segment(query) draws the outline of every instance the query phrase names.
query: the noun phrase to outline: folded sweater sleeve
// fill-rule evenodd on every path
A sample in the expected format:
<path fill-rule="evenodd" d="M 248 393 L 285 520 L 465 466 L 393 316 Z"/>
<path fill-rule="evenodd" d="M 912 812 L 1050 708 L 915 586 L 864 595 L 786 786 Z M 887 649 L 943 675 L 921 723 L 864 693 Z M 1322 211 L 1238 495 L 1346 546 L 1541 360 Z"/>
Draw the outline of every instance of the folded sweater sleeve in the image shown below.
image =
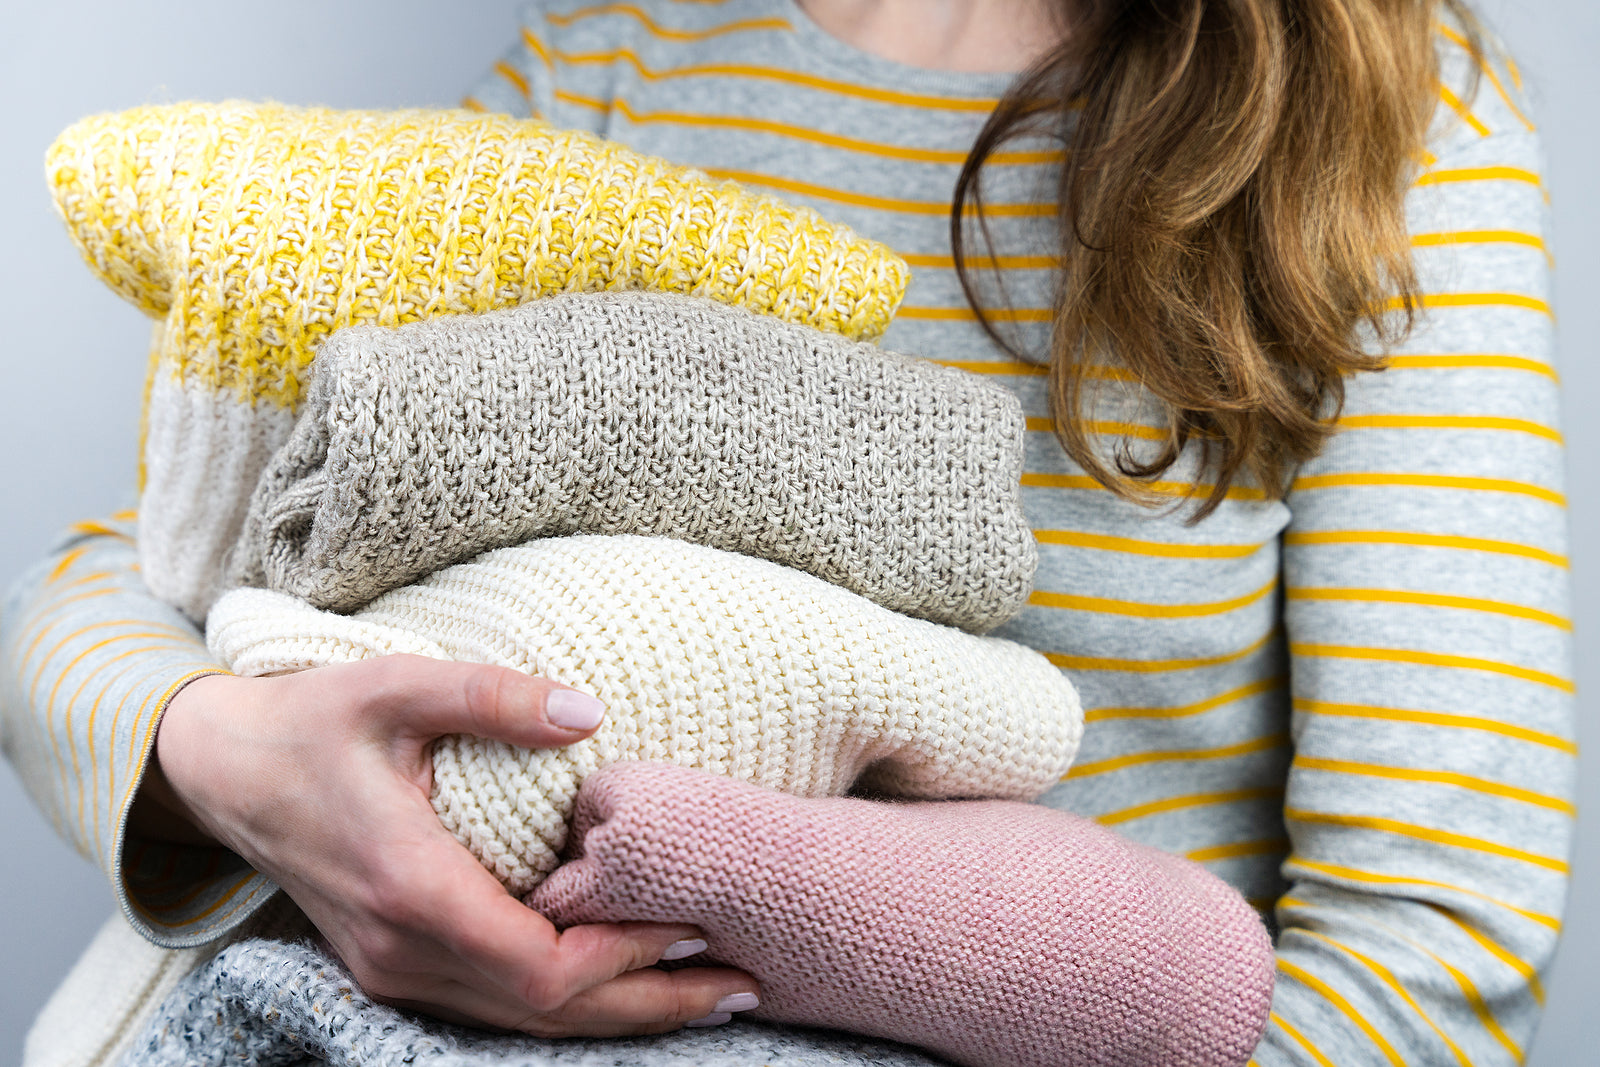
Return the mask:
<path fill-rule="evenodd" d="M 1279 902 L 1278 981 L 1271 1024 L 1253 1062 L 1263 1067 L 1296 1064 L 1513 1064 L 1526 1053 L 1544 997 L 1541 981 L 1559 933 L 1574 822 L 1575 735 L 1562 471 L 1540 151 L 1511 67 L 1485 67 L 1476 97 L 1443 89 L 1445 134 L 1407 202 L 1426 312 L 1387 370 L 1353 381 L 1340 432 L 1293 483 L 1284 549 L 1285 620 L 1292 659 L 1294 753 L 1283 812 L 1292 851 L 1283 869 L 1291 889 Z"/>
<path fill-rule="evenodd" d="M 151 940 L 166 947 L 187 947 L 216 939 L 249 917 L 276 889 L 227 849 L 169 845 L 129 834 L 128 814 L 151 755 L 157 726 L 172 696 L 193 679 L 226 672 L 209 656 L 202 635 L 186 617 L 151 594 L 140 576 L 132 513 L 75 525 L 57 550 L 24 574 L 11 589 L 0 618 L 0 739 L 22 782 L 59 834 L 106 873 L 129 923 Z"/>

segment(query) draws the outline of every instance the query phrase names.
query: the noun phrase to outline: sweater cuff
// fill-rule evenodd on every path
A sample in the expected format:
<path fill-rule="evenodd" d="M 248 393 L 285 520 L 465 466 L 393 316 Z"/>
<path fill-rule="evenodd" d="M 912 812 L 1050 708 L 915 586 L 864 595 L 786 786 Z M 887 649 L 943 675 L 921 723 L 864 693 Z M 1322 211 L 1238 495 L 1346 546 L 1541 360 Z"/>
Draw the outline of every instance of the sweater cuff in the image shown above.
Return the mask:
<path fill-rule="evenodd" d="M 211 665 L 189 670 L 153 694 L 158 706 L 135 754 L 137 765 L 115 820 L 109 854 L 111 879 L 124 915 L 135 930 L 157 945 L 172 949 L 193 947 L 217 940 L 255 914 L 277 891 L 277 886 L 228 849 L 148 840 L 128 831 L 128 818 L 150 760 L 159 723 L 172 699 L 190 682 L 206 676 L 229 673 Z"/>

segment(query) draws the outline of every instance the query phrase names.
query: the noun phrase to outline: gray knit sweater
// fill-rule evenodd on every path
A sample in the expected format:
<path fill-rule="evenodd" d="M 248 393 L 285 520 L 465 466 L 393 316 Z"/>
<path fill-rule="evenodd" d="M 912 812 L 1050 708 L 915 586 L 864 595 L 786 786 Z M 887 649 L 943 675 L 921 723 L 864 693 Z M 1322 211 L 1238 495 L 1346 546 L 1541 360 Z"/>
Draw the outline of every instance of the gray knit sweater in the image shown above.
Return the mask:
<path fill-rule="evenodd" d="M 819 1067 L 847 1063 L 864 1067 L 935 1067 L 942 1062 L 910 1048 L 848 1035 L 738 1021 L 717 1027 L 635 1039 L 548 1040 L 487 1034 L 442 1024 L 370 1001 L 333 956 L 311 942 L 250 939 L 226 948 L 188 976 L 164 1002 L 124 1058 L 121 1067 L 192 1067 L 199 1064 L 249 1064 L 258 1067 L 402 1067 L 413 1064 L 459 1067 L 630 1067 L 641 1064 L 707 1067 Z"/>
<path fill-rule="evenodd" d="M 967 373 L 703 299 L 665 293 L 572 293 L 481 316 L 448 317 L 392 328 L 360 327 L 339 331 L 319 351 L 313 382 L 293 432 L 260 481 L 229 569 L 232 583 L 268 586 L 336 611 L 354 610 L 384 592 L 492 548 L 577 533 L 662 535 L 759 557 L 811 573 L 898 612 L 981 633 L 1013 617 L 1029 595 L 1038 554 L 1019 499 L 1024 427 L 1019 402 L 1003 387 Z"/>

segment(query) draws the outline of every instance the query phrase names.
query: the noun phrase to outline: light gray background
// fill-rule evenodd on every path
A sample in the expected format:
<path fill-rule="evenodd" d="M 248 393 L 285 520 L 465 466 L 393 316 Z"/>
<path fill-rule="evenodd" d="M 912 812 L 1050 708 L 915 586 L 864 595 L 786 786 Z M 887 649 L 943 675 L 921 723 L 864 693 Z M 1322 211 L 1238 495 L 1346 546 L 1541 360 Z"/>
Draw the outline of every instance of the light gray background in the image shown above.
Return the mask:
<path fill-rule="evenodd" d="M 517 0 L 284 0 L 251 6 L 190 0 L 126 3 L 109 0 L 57 0 L 28 8 L 8 0 L 0 19 L 0 270 L 0 463 L 0 583 L 8 584 L 68 523 L 132 505 L 138 408 L 148 335 L 148 321 L 101 286 L 82 265 L 51 209 L 42 175 L 42 153 L 56 132 L 84 114 L 155 102 L 236 97 L 353 107 L 453 104 L 514 36 Z M 1600 371 L 1592 361 L 1600 322 L 1600 214 L 1592 178 L 1600 172 L 1600 102 L 1589 65 L 1600 50 L 1600 7 L 1591 0 L 1477 0 L 1521 60 L 1543 124 L 1556 217 L 1555 240 L 1577 603 L 1578 679 L 1586 716 L 1600 681 L 1600 554 L 1591 550 L 1600 504 L 1600 424 L 1591 407 L 1600 396 Z M 0 778 L 0 1064 L 16 1062 L 28 1022 L 112 906 L 99 874 L 54 837 L 7 767 Z M 1600 878 L 1600 745 L 1586 730 L 1580 835 L 1569 924 L 1553 976 L 1546 1022 L 1528 1063 L 1533 1067 L 1561 1067 L 1600 1061 L 1600 983 L 1593 960 L 1600 949 L 1600 913 L 1593 907 Z"/>

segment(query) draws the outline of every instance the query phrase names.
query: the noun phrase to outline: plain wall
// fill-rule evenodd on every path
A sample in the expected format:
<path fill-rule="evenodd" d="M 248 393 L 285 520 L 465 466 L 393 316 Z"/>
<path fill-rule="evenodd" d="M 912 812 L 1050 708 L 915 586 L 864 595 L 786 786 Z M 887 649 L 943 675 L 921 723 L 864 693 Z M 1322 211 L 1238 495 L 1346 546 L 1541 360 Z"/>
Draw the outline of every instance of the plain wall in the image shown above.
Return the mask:
<path fill-rule="evenodd" d="M 453 104 L 514 37 L 516 0 L 285 0 L 263 7 L 178 0 L 137 3 L 59 1 L 6 12 L 0 43 L 0 249 L 0 368 L 0 501 L 0 583 L 7 584 L 69 523 L 133 505 L 136 429 L 149 326 L 139 313 L 110 294 L 83 266 L 52 211 L 43 179 L 42 154 L 55 133 L 83 114 L 155 102 L 236 97 L 353 107 Z M 1600 677 L 1600 553 L 1592 550 L 1599 506 L 1600 421 L 1589 414 L 1600 395 L 1600 375 L 1593 358 L 1600 317 L 1600 208 L 1585 183 L 1600 171 L 1600 130 L 1590 64 L 1600 49 L 1600 7 L 1591 0 L 1478 0 L 1523 64 L 1545 135 L 1553 200 L 1574 558 L 1579 687 L 1585 720 Z M 100 874 L 55 837 L 6 767 L 0 781 L 0 961 L 0 1064 L 17 1061 L 28 1022 L 113 905 Z M 1600 817 L 1582 817 L 1570 919 L 1550 986 L 1548 1016 L 1528 1062 L 1533 1067 L 1559 1067 L 1596 1061 L 1600 1044 L 1600 986 L 1593 961 L 1600 955 L 1600 915 L 1593 906 L 1600 883 Z M 1600 744 L 1584 750 L 1580 806 L 1600 813 Z"/>

